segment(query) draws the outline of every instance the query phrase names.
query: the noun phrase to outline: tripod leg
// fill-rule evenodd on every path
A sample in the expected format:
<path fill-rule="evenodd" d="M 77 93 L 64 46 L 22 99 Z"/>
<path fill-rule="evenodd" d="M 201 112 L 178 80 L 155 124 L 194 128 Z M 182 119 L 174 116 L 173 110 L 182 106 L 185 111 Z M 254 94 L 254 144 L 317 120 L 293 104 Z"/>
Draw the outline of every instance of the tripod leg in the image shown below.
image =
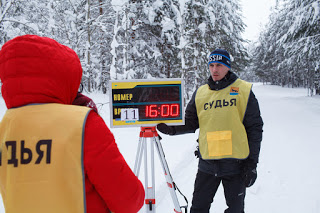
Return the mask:
<path fill-rule="evenodd" d="M 152 184 L 153 185 L 149 186 L 148 179 L 148 160 L 147 151 L 148 149 L 146 141 L 144 144 L 145 154 L 145 190 L 146 196 L 145 203 L 147 204 L 146 207 L 146 212 L 149 213 L 154 213 L 156 212 L 155 207 L 155 186 L 154 160 L 154 145 L 151 140 L 150 148 L 151 150 L 150 156 L 151 158 L 151 172 Z"/>
<path fill-rule="evenodd" d="M 142 158 L 143 153 L 144 149 L 145 138 L 140 137 L 139 140 L 139 142 L 137 150 L 136 158 L 134 168 L 134 173 L 138 178 L 140 170 L 140 169 Z"/>
<path fill-rule="evenodd" d="M 164 153 L 158 136 L 157 137 L 153 137 L 153 139 L 155 142 L 156 146 L 159 156 L 162 167 L 164 172 L 168 187 L 169 187 L 170 194 L 172 198 L 174 205 L 175 209 L 173 210 L 177 213 L 182 213 L 182 211 L 176 194 L 175 191 L 173 180 L 173 179 L 170 173 L 168 165 L 166 161 Z"/>

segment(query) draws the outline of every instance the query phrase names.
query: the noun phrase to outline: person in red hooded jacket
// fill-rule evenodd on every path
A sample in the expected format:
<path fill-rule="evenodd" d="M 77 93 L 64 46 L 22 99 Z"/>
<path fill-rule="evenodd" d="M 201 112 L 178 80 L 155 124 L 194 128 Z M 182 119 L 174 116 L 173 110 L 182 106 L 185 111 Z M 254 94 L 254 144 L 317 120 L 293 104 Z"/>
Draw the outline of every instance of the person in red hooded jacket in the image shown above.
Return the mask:
<path fill-rule="evenodd" d="M 143 205 L 145 193 L 143 186 L 127 164 L 118 149 L 113 135 L 101 117 L 93 110 L 87 107 L 71 105 L 76 98 L 82 75 L 82 68 L 77 54 L 71 49 L 49 38 L 32 35 L 27 35 L 14 38 L 3 45 L 0 51 L 0 79 L 3 84 L 1 89 L 2 95 L 8 108 L 0 124 L 0 190 L 7 213 L 16 212 L 46 213 L 55 212 L 78 213 L 82 212 L 95 213 L 131 213 L 138 212 Z"/>

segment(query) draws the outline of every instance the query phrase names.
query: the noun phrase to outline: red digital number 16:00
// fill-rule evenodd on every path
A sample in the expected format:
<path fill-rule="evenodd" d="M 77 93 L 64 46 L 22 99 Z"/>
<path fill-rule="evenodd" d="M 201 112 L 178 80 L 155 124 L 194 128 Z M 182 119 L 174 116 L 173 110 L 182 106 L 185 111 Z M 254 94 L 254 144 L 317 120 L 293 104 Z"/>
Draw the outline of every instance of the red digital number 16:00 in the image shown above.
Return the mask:
<path fill-rule="evenodd" d="M 179 115 L 179 110 L 180 112 L 179 105 L 180 104 L 163 104 L 159 105 L 153 104 L 155 105 L 147 105 L 146 108 L 146 117 L 175 117 Z"/>

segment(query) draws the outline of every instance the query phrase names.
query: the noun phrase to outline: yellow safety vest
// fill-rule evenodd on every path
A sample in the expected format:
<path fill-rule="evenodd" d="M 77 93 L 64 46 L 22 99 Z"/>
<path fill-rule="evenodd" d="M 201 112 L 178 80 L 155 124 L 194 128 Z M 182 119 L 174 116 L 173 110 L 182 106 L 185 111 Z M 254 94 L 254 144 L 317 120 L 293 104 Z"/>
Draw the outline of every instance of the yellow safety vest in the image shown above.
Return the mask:
<path fill-rule="evenodd" d="M 86 212 L 85 187 L 85 180 L 83 162 L 83 150 L 84 124 L 91 108 L 77 106 L 58 104 L 43 104 L 41 105 L 31 105 L 7 110 L 0 124 L 0 188 L 6 212 L 7 213 L 77 213 Z"/>
<path fill-rule="evenodd" d="M 251 84 L 240 79 L 237 79 L 233 84 L 221 90 L 216 91 L 209 88 L 209 85 L 204 85 L 199 88 L 196 95 L 195 100 L 199 122 L 199 147 L 201 155 L 203 159 L 223 159 L 227 158 L 244 159 L 249 155 L 249 149 L 246 131 L 242 122 L 244 117 L 252 85 Z"/>

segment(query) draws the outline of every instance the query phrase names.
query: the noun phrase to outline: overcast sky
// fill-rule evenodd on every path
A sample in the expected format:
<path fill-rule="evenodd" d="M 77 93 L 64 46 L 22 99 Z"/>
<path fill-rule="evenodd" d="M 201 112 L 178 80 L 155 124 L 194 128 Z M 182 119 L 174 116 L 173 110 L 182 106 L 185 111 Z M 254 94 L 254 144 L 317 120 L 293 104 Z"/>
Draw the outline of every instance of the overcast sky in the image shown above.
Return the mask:
<path fill-rule="evenodd" d="M 244 21 L 247 26 L 247 30 L 246 28 L 244 35 L 244 38 L 250 40 L 256 40 L 258 37 L 261 30 L 261 26 L 262 26 L 268 22 L 268 18 L 270 13 L 270 8 L 275 6 L 275 4 L 276 0 L 240 0 L 241 3 L 243 8 Z"/>

